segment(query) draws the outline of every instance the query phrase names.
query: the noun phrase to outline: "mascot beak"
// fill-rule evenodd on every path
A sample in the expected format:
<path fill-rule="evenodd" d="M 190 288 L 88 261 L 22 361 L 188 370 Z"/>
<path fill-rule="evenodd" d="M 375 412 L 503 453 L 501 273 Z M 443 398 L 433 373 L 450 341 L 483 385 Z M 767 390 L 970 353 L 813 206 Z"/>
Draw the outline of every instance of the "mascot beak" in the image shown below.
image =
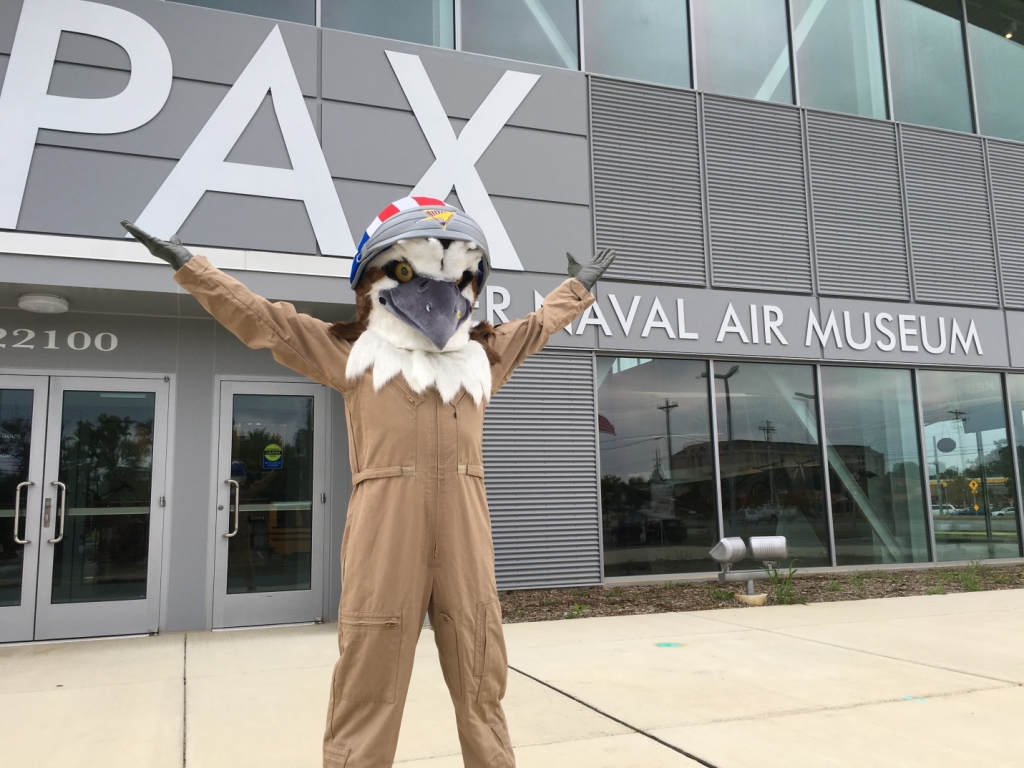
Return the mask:
<path fill-rule="evenodd" d="M 429 338 L 439 350 L 444 348 L 459 326 L 471 312 L 471 302 L 460 292 L 456 283 L 420 277 L 380 292 L 380 300 L 391 313 Z"/>

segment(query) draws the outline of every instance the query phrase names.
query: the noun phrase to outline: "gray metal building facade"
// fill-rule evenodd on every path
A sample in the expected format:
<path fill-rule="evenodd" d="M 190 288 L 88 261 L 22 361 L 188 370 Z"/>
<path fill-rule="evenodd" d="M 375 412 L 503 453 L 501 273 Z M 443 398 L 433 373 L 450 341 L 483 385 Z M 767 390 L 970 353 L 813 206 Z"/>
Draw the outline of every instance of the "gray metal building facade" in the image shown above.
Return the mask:
<path fill-rule="evenodd" d="M 1013 141 L 633 81 L 151 0 L 68 3 L 69 15 L 54 22 L 49 0 L 0 3 L 0 153 L 25 154 L 24 122 L 33 129 L 27 177 L 0 183 L 0 389 L 34 393 L 32 482 L 0 505 L 0 521 L 31 544 L 18 546 L 6 532 L 0 557 L 19 558 L 17 596 L 0 603 L 0 641 L 328 619 L 335 615 L 340 587 L 339 551 L 350 484 L 342 397 L 300 378 L 234 339 L 173 283 L 169 270 L 120 235 L 123 217 L 173 227 L 183 241 L 259 293 L 332 321 L 354 311 L 343 239 L 322 223 L 341 210 L 353 240 L 384 205 L 423 187 L 475 213 L 489 202 L 509 241 L 479 308 L 479 317 L 498 322 L 527 314 L 564 276 L 564 255 L 613 246 L 620 254 L 591 311 L 521 369 L 488 408 L 485 459 L 500 589 L 596 584 L 627 575 L 656 578 L 713 571 L 696 549 L 723 533 L 765 530 L 796 514 L 802 531 L 819 531 L 823 555 L 809 555 L 800 567 L 843 565 L 833 507 L 848 504 L 864 545 L 850 565 L 1019 557 L 1022 522 L 1017 444 L 1023 439 L 1014 376 L 1024 371 L 1024 145 Z M 57 599 L 53 546 L 68 433 L 58 428 L 70 392 L 122 392 L 153 394 L 152 460 L 146 576 L 140 595 L 102 596 Z M 273 588 L 233 588 L 228 573 L 233 476 L 231 397 L 307 397 L 317 463 L 310 463 L 310 513 L 306 599 L 279 609 Z M 918 533 L 901 557 L 900 522 L 876 520 L 868 491 L 834 488 L 868 472 L 828 439 L 831 371 L 905 371 L 911 394 L 913 440 L 917 489 Z M 734 435 L 728 370 L 766 364 L 765 377 L 781 376 L 781 364 L 801 365 L 813 387 L 789 396 L 778 419 L 800 419 L 814 439 L 766 472 L 767 502 L 725 477 Z M 666 454 L 654 437 L 639 438 L 645 502 L 622 502 L 621 521 L 610 521 L 608 438 L 626 435 L 625 422 L 604 413 L 603 386 L 654 370 L 651 361 L 685 364 L 687 381 L 704 387 L 704 399 L 642 406 L 667 425 Z M 994 375 L 1000 407 L 954 418 L 959 441 L 977 434 L 977 461 L 956 476 L 929 453 L 927 376 L 944 371 Z M 114 125 L 81 105 L 117 97 L 138 73 L 159 83 L 161 62 L 136 60 L 120 38 L 130 17 L 151 28 L 166 46 L 173 72 L 165 100 L 137 126 Z M 322 186 L 290 187 L 305 126 L 312 127 L 328 176 L 317 176 L 337 198 L 325 201 Z M 487 100 L 509 75 L 534 79 L 503 121 Z M 948 527 L 982 543 L 1002 535 L 1004 547 L 946 557 L 938 544 Z M 981 515 L 942 513 L 955 490 L 975 476 L 981 484 Z M 30 314 L 18 306 L 25 294 L 59 295 L 71 305 L 65 314 Z M 97 560 L 104 543 L 86 525 L 64 548 Z M 689 405 L 705 419 L 705 438 L 672 424 Z M 208 179 L 174 177 L 192 153 L 214 169 Z M 688 551 L 658 567 L 645 550 L 687 542 Z M 47 37 L 58 35 L 49 61 L 17 48 Z M 752 422 L 770 450 L 784 451 L 767 416 Z M 433 99 L 449 118 L 451 137 L 428 123 Z M 261 97 L 219 117 L 219 104 L 243 92 Z M 241 166 L 277 169 L 256 181 L 231 175 Z M 1007 444 L 1007 472 L 981 468 Z M 74 578 L 98 584 L 103 572 L 84 565 Z M 983 449 L 981 436 L 1001 425 L 1003 437 Z M 804 490 L 802 466 L 821 478 Z M 267 547 L 260 530 L 248 528 L 249 541 Z M 616 571 L 610 535 L 624 551 Z M 80 518 L 100 502 L 81 501 Z"/>

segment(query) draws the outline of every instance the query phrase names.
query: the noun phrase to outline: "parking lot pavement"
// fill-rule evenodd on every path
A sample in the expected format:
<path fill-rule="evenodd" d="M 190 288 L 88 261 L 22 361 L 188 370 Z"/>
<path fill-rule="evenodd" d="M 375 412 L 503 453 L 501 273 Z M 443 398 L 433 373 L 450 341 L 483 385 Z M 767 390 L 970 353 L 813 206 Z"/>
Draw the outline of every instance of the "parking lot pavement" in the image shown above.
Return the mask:
<path fill-rule="evenodd" d="M 1024 699 L 1024 590 L 691 613 L 665 614 L 507 625 L 510 671 L 505 706 L 520 768 L 624 768 L 887 766 L 1024 766 L 1018 722 Z M 7 768 L 59 766 L 233 766 L 318 767 L 328 685 L 337 650 L 333 626 L 299 626 L 220 632 L 194 632 L 154 637 L 0 647 L 0 706 L 7 735 L 0 762 Z M 412 768 L 455 768 L 462 765 L 454 719 L 429 630 L 420 641 L 395 764 Z"/>

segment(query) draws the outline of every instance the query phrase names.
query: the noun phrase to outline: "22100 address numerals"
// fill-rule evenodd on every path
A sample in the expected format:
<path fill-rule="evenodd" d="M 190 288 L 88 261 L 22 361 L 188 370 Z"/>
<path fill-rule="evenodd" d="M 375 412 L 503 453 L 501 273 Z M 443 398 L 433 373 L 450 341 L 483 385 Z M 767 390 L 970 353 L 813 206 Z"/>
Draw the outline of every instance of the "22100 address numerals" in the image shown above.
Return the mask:
<path fill-rule="evenodd" d="M 24 328 L 13 330 L 10 334 L 4 329 L 0 328 L 0 349 L 8 347 L 9 340 L 11 349 L 36 349 L 38 344 L 40 349 L 49 350 L 58 350 L 63 348 L 60 344 L 57 331 L 53 330 L 42 331 L 42 337 L 38 337 L 36 331 Z M 82 331 L 73 331 L 68 334 L 65 341 L 66 348 L 76 351 L 85 351 L 91 347 L 101 352 L 110 352 L 117 348 L 118 342 L 117 336 L 112 333 L 104 332 L 97 334 L 93 338 L 89 333 Z"/>

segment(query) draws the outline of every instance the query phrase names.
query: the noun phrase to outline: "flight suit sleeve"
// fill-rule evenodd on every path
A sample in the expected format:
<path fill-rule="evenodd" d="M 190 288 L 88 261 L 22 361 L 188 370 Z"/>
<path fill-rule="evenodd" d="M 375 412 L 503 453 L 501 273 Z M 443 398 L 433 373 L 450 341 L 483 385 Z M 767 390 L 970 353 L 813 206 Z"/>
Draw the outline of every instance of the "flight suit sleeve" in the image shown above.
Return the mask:
<path fill-rule="evenodd" d="M 544 348 L 551 336 L 565 327 L 584 312 L 596 299 L 577 279 L 569 278 L 546 297 L 541 308 L 521 319 L 501 324 L 495 328 L 495 338 L 491 344 L 501 356 L 501 362 L 492 369 L 492 395 L 498 391 L 509 379 L 516 368 L 524 362 L 526 358 Z"/>
<path fill-rule="evenodd" d="M 347 341 L 337 339 L 329 333 L 330 324 L 296 311 L 292 304 L 283 302 L 273 303 L 252 292 L 241 283 L 211 265 L 205 257 L 196 255 L 173 275 L 176 282 L 195 297 L 210 314 L 251 349 L 269 349 L 277 362 L 313 380 L 341 391 L 346 384 L 345 369 L 351 344 Z"/>

